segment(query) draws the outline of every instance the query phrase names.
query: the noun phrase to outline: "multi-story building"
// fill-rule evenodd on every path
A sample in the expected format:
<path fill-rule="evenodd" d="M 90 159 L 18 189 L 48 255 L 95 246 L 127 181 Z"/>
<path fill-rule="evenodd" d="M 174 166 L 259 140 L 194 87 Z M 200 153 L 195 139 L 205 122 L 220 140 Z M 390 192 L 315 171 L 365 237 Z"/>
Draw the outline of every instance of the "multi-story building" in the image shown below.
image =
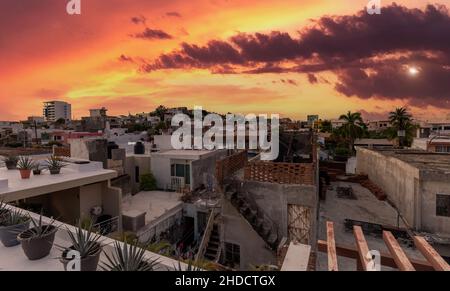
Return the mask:
<path fill-rule="evenodd" d="M 54 122 L 60 119 L 65 119 L 63 120 L 70 121 L 71 119 L 71 104 L 61 101 L 50 101 L 48 102 L 44 102 L 43 114 L 45 121 L 50 122 Z"/>

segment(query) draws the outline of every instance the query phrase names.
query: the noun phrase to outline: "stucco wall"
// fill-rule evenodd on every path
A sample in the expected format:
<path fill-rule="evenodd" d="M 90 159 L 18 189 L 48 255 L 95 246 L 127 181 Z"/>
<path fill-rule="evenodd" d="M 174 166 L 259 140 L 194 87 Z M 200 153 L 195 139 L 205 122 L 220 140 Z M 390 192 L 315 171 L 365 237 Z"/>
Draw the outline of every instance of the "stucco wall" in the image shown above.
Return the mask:
<path fill-rule="evenodd" d="M 92 207 L 97 206 L 102 206 L 102 183 L 97 183 L 89 185 L 80 187 L 80 192 L 79 196 L 80 202 L 80 218 L 82 219 L 90 217 L 90 211 Z"/>
<path fill-rule="evenodd" d="M 240 192 L 245 196 L 249 197 L 248 201 L 251 203 L 255 202 L 257 207 L 265 212 L 278 226 L 278 230 L 280 237 L 288 237 L 288 205 L 298 205 L 311 208 L 311 230 L 310 234 L 311 238 L 311 243 L 314 247 L 317 233 L 317 222 L 316 218 L 318 214 L 318 198 L 316 186 L 306 185 L 287 185 L 271 183 L 248 181 L 246 181 L 241 184 L 241 188 Z"/>
<path fill-rule="evenodd" d="M 216 162 L 226 156 L 226 151 L 215 151 L 214 155 L 194 161 L 192 161 L 191 166 L 192 188 L 193 190 L 199 187 L 203 184 L 209 183 L 210 180 L 213 184 L 212 186 L 214 187 L 216 182 L 215 180 L 215 176 Z"/>
<path fill-rule="evenodd" d="M 357 174 L 367 174 L 370 180 L 383 189 L 389 198 L 396 206 L 400 212 L 410 225 L 420 229 L 420 220 L 416 215 L 417 212 L 415 199 L 419 199 L 419 170 L 407 163 L 393 157 L 388 157 L 377 152 L 361 148 L 357 149 Z"/>
<path fill-rule="evenodd" d="M 432 233 L 440 233 L 448 235 L 450 234 L 450 217 L 444 217 L 436 216 L 436 194 L 446 195 L 450 195 L 450 174 L 423 173 L 420 187 L 420 191 L 422 198 L 420 209 L 421 209 L 422 226 L 422 230 Z"/>
<path fill-rule="evenodd" d="M 275 253 L 267 248 L 267 244 L 265 242 L 239 212 L 235 208 L 229 201 L 224 200 L 222 204 L 223 232 L 223 242 L 235 244 L 240 246 L 240 270 L 250 270 L 252 265 L 260 265 L 267 264 L 272 265 L 276 264 L 276 258 Z"/>
<path fill-rule="evenodd" d="M 153 156 L 152 159 L 151 166 L 151 170 L 153 174 L 156 179 L 158 188 L 161 189 L 166 189 L 170 187 L 171 181 L 171 165 L 170 158 L 157 156 Z"/>
<path fill-rule="evenodd" d="M 125 172 L 130 176 L 130 183 L 132 195 L 133 194 L 139 193 L 140 183 L 136 182 L 136 167 L 139 167 L 139 175 L 147 174 L 153 172 L 151 166 L 152 162 L 152 158 L 148 155 L 133 155 L 127 157 L 126 160 Z M 157 167 L 154 168 L 157 169 Z"/>

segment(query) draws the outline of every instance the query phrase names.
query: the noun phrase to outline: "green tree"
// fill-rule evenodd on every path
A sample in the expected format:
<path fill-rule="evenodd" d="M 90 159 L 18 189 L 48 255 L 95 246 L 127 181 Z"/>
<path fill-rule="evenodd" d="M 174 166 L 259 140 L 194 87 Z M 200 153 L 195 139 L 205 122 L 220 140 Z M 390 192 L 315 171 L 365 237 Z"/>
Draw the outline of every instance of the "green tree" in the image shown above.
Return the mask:
<path fill-rule="evenodd" d="M 357 138 L 361 138 L 364 134 L 368 127 L 364 123 L 361 114 L 357 112 L 353 113 L 350 111 L 346 114 L 340 116 L 340 120 L 345 121 L 344 125 L 339 129 L 338 133 L 347 140 L 350 151 L 353 152 L 354 143 Z"/>
<path fill-rule="evenodd" d="M 147 173 L 149 174 L 144 174 L 140 176 L 140 190 L 143 191 L 152 191 L 157 190 L 157 182 L 155 178 L 152 173 Z"/>
<path fill-rule="evenodd" d="M 156 116 L 157 116 L 162 120 L 164 120 L 164 115 L 166 114 L 167 110 L 167 108 L 165 106 L 161 105 L 157 107 L 154 112 Z"/>
<path fill-rule="evenodd" d="M 321 123 L 320 128 L 320 132 L 325 133 L 331 133 L 333 130 L 332 124 L 330 120 L 325 120 Z"/>
<path fill-rule="evenodd" d="M 412 123 L 412 116 L 405 107 L 395 108 L 395 110 L 389 114 L 389 119 L 395 131 L 390 133 L 390 135 L 393 139 L 398 138 L 400 147 L 402 147 L 406 145 L 411 138 L 414 132 L 415 127 Z M 399 135 L 400 132 L 403 135 Z"/>

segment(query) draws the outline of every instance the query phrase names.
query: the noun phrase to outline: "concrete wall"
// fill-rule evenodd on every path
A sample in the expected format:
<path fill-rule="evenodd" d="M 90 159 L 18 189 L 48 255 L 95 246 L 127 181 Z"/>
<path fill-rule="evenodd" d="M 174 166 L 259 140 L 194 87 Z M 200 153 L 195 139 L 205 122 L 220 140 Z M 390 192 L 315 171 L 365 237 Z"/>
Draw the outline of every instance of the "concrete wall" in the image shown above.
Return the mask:
<path fill-rule="evenodd" d="M 287 185 L 271 183 L 248 181 L 246 181 L 241 184 L 242 189 L 238 190 L 247 197 L 250 203 L 256 203 L 256 205 L 259 209 L 263 210 L 278 227 L 279 237 L 288 237 L 288 205 L 298 205 L 310 208 L 311 210 L 311 222 L 310 231 L 311 245 L 315 246 L 317 234 L 317 220 L 315 219 L 318 215 L 318 203 L 319 203 L 316 186 L 307 185 Z"/>
<path fill-rule="evenodd" d="M 156 179 L 158 188 L 161 189 L 165 189 L 170 188 L 171 182 L 171 162 L 170 158 L 158 156 L 152 156 L 151 170 L 153 174 Z"/>
<path fill-rule="evenodd" d="M 226 156 L 226 151 L 215 151 L 214 155 L 198 160 L 192 161 L 191 166 L 191 189 L 196 189 L 202 185 L 202 184 L 207 185 L 207 183 L 213 183 L 213 188 L 215 185 L 215 174 L 216 162 Z"/>
<path fill-rule="evenodd" d="M 385 191 L 389 198 L 399 210 L 411 226 L 418 230 L 433 233 L 450 234 L 450 218 L 436 216 L 436 194 L 450 195 L 450 174 L 446 174 L 427 170 L 420 170 L 394 157 L 388 157 L 376 152 L 364 149 L 358 149 L 357 156 L 357 173 L 362 174 L 367 174 L 371 180 Z"/>
<path fill-rule="evenodd" d="M 420 218 L 421 216 L 421 229 L 427 232 L 434 233 L 439 233 L 449 235 L 450 233 L 450 217 L 444 217 L 436 216 L 436 194 L 446 195 L 450 195 L 450 174 L 426 173 L 422 173 L 420 186 L 421 200 L 421 205 L 419 206 L 421 211 Z"/>
<path fill-rule="evenodd" d="M 107 168 L 107 158 L 108 160 L 107 151 L 107 139 L 71 139 L 69 143 L 70 143 L 71 153 L 71 157 L 75 158 L 101 162 L 103 163 L 104 168 Z"/>
<path fill-rule="evenodd" d="M 80 192 L 79 196 L 80 202 L 80 219 L 82 220 L 86 218 L 90 218 L 90 211 L 92 207 L 97 206 L 102 206 L 102 183 L 93 184 L 80 187 Z"/>
<path fill-rule="evenodd" d="M 155 174 L 152 170 L 152 158 L 148 155 L 132 155 L 126 157 L 125 169 L 125 173 L 130 176 L 131 193 L 134 194 L 138 193 L 140 188 L 140 184 L 136 179 L 136 167 L 139 167 L 139 175 L 147 174 L 151 172 L 155 175 Z M 155 169 L 159 169 L 156 166 Z M 169 174 L 170 172 L 170 166 L 169 168 Z"/>
<path fill-rule="evenodd" d="M 119 224 L 118 222 L 119 232 L 123 231 L 122 230 L 122 192 L 120 188 L 112 187 L 109 181 L 102 184 L 102 203 L 105 214 L 109 214 L 113 217 L 119 217 Z"/>
<path fill-rule="evenodd" d="M 420 221 L 415 216 L 417 212 L 415 200 L 420 198 L 418 188 L 419 174 L 419 170 L 407 163 L 393 157 L 389 157 L 377 152 L 362 148 L 358 148 L 357 153 L 357 174 L 367 174 L 370 180 L 384 190 L 388 197 L 396 206 L 400 212 L 412 227 L 420 228 Z"/>
<path fill-rule="evenodd" d="M 245 219 L 228 200 L 224 200 L 222 204 L 222 217 L 223 221 L 222 228 L 224 242 L 239 245 L 241 257 L 240 262 L 240 270 L 250 270 L 252 265 L 265 265 L 263 264 L 275 265 L 277 261 L 276 254 L 268 248 L 265 242 Z"/>

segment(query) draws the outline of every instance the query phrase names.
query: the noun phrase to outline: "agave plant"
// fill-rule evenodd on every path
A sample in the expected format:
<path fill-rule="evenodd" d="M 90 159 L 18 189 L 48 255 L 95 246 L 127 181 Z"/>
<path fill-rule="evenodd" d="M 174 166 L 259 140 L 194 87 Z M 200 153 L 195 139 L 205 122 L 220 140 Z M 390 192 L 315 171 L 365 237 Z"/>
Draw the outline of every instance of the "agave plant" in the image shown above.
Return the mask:
<path fill-rule="evenodd" d="M 148 260 L 144 257 L 146 250 L 138 246 L 137 243 L 129 244 L 125 241 L 122 245 L 118 242 L 115 242 L 113 254 L 109 255 L 105 252 L 107 262 L 103 262 L 101 267 L 105 271 L 153 271 L 158 263 L 157 259 L 153 260 Z"/>
<path fill-rule="evenodd" d="M 32 159 L 32 158 L 24 156 L 22 157 L 20 157 L 19 161 L 18 159 L 17 168 L 20 170 L 31 170 L 33 169 L 35 165 Z"/>
<path fill-rule="evenodd" d="M 7 204 L 2 201 L 0 201 L 0 224 L 1 226 L 1 222 L 6 215 L 9 214 L 10 210 L 7 208 Z"/>
<path fill-rule="evenodd" d="M 31 227 L 27 232 L 27 238 L 28 240 L 33 239 L 42 238 L 49 235 L 57 230 L 57 227 L 55 225 L 55 221 L 53 218 L 48 224 L 44 224 L 42 220 L 43 214 L 41 209 L 41 213 L 39 219 L 36 221 L 34 218 L 30 217 L 28 218 L 31 219 Z"/>
<path fill-rule="evenodd" d="M 80 257 L 83 258 L 94 255 L 99 251 L 100 246 L 99 241 L 102 235 L 97 234 L 93 231 L 92 222 L 88 225 L 83 224 L 80 219 L 78 227 L 75 234 L 68 229 L 67 228 L 67 233 L 70 239 L 72 245 L 72 249 L 77 251 L 80 253 Z"/>
<path fill-rule="evenodd" d="M 24 214 L 25 213 L 21 210 L 16 210 L 10 211 L 8 210 L 4 215 L 2 221 L 1 220 L 1 225 L 6 227 L 11 226 L 23 224 L 30 220 L 30 217 Z"/>
<path fill-rule="evenodd" d="M 17 156 L 11 155 L 10 155 L 3 158 L 3 161 L 8 170 L 12 170 L 16 168 L 18 161 L 19 160 Z"/>
<path fill-rule="evenodd" d="M 66 167 L 66 165 L 63 161 L 63 160 L 55 156 L 51 156 L 51 157 L 47 159 L 46 163 L 46 167 L 51 173 L 52 174 L 59 174 L 60 170 L 65 167 Z"/>
<path fill-rule="evenodd" d="M 185 262 L 185 263 L 187 266 L 185 267 L 181 265 L 182 262 L 179 258 L 178 263 L 178 265 L 175 265 L 173 269 L 175 271 L 184 271 L 191 272 L 189 271 L 196 272 L 203 271 L 202 268 L 200 268 L 194 260 L 190 259 Z"/>

